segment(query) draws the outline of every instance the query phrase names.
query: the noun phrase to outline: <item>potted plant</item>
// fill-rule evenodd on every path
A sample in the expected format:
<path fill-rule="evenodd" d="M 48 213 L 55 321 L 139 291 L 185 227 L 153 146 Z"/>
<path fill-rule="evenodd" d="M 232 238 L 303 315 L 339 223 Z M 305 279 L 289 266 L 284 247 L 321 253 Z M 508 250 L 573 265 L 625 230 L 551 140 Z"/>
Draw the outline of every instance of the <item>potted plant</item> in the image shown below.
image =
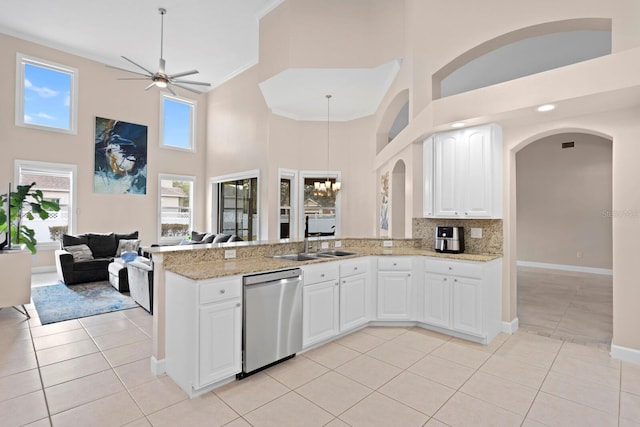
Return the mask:
<path fill-rule="evenodd" d="M 0 194 L 0 233 L 10 233 L 11 241 L 17 244 L 24 245 L 30 250 L 32 254 L 36 254 L 36 249 L 37 241 L 35 237 L 35 231 L 23 223 L 24 219 L 33 220 L 36 216 L 43 220 L 48 219 L 50 211 L 59 211 L 60 207 L 57 202 L 51 201 L 45 199 L 41 190 L 31 190 L 37 184 L 34 182 L 29 185 L 18 185 L 15 191 L 11 191 L 10 193 Z M 5 209 L 5 203 L 9 200 L 10 210 L 9 208 L 10 216 Z"/>

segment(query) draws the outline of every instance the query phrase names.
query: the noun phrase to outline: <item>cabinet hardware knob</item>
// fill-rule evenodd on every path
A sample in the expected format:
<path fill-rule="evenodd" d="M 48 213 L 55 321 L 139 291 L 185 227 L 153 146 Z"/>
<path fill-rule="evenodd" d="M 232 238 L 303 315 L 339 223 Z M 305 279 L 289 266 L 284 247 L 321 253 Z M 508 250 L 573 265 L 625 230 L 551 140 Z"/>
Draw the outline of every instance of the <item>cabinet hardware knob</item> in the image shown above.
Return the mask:
<path fill-rule="evenodd" d="M 465 212 L 465 215 L 468 215 L 468 212 Z"/>
<path fill-rule="evenodd" d="M 337 282 L 335 282 L 335 286 L 338 286 L 340 284 Z M 345 283 L 344 281 L 343 283 Z"/>
<path fill-rule="evenodd" d="M 325 276 L 325 274 L 321 274 L 321 278 L 324 278 Z"/>
<path fill-rule="evenodd" d="M 241 303 L 236 303 L 236 307 L 241 307 Z"/>
<path fill-rule="evenodd" d="M 452 270 L 452 267 L 448 267 L 448 270 Z"/>
<path fill-rule="evenodd" d="M 454 279 L 454 282 L 457 282 L 457 279 Z"/>
<path fill-rule="evenodd" d="M 354 267 L 354 270 L 358 270 L 358 267 Z"/>
<path fill-rule="evenodd" d="M 443 278 L 443 281 L 447 281 L 447 278 Z"/>
<path fill-rule="evenodd" d="M 224 294 L 226 292 L 225 289 L 221 289 L 219 292 L 221 293 L 219 294 Z"/>
<path fill-rule="evenodd" d="M 393 266 L 397 266 L 397 262 L 396 264 L 394 261 Z"/>
<path fill-rule="evenodd" d="M 410 277 L 411 277 L 411 273 L 408 273 L 407 276 Z"/>
<path fill-rule="evenodd" d="M 458 215 L 458 212 L 454 212 L 455 215 Z"/>
<path fill-rule="evenodd" d="M 344 281 L 341 283 L 346 284 L 346 280 L 342 280 Z M 336 284 L 337 284 L 337 283 L 336 282 Z"/>

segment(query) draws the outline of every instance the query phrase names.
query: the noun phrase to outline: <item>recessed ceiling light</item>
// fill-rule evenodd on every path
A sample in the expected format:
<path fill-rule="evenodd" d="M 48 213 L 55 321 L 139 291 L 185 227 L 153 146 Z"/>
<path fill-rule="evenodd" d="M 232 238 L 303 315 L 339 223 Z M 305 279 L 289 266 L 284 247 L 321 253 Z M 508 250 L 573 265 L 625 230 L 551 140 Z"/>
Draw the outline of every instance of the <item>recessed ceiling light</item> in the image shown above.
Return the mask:
<path fill-rule="evenodd" d="M 537 110 L 539 112 L 546 112 L 554 110 L 556 108 L 555 105 L 550 104 L 546 104 L 538 107 Z"/>
<path fill-rule="evenodd" d="M 465 126 L 465 123 L 461 122 L 456 122 L 458 123 L 454 123 L 450 126 L 453 128 L 460 128 Z"/>

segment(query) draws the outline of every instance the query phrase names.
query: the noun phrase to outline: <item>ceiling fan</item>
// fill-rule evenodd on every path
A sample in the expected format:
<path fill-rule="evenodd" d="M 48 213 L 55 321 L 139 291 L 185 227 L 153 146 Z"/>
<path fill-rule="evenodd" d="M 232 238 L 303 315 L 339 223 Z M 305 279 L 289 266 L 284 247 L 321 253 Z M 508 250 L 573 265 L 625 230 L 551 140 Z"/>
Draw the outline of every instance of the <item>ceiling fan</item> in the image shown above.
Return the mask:
<path fill-rule="evenodd" d="M 117 80 L 151 80 L 151 83 L 144 89 L 147 90 L 155 86 L 159 88 L 167 88 L 175 97 L 177 95 L 171 86 L 177 87 L 199 94 L 202 93 L 189 87 L 185 86 L 185 84 L 191 85 L 212 86 L 208 83 L 181 79 L 180 78 L 199 73 L 199 70 L 190 70 L 169 75 L 165 71 L 165 61 L 163 57 L 163 28 L 164 16 L 167 11 L 163 8 L 158 8 L 161 18 L 161 42 L 160 51 L 159 68 L 157 72 L 153 72 L 124 56 L 122 58 L 144 71 L 146 74 L 108 65 L 108 67 L 140 75 L 145 77 L 120 78 Z"/>

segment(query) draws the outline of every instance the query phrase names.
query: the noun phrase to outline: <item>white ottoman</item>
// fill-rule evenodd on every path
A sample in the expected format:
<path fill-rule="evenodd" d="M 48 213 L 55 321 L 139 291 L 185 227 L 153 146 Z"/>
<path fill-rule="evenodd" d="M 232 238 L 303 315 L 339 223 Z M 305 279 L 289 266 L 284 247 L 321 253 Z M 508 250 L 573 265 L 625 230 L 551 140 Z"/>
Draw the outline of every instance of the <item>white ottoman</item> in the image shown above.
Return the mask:
<path fill-rule="evenodd" d="M 112 286 L 120 292 L 125 292 L 129 291 L 129 287 L 126 267 L 126 263 L 120 258 L 116 258 L 108 265 L 109 281 Z"/>
<path fill-rule="evenodd" d="M 152 314 L 153 312 L 153 266 L 151 260 L 143 257 L 138 257 L 136 260 L 127 264 L 129 288 L 130 290 L 130 295 L 139 305 Z"/>

